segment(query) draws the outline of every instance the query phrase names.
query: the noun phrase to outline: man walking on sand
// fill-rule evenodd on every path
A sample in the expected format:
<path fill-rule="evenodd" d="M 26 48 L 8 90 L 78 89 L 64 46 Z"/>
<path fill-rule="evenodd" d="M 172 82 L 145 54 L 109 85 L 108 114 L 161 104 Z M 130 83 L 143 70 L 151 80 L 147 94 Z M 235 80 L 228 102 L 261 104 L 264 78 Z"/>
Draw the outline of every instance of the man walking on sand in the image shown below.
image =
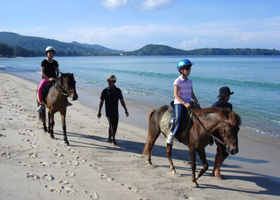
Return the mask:
<path fill-rule="evenodd" d="M 126 116 L 128 117 L 129 115 L 124 101 L 123 98 L 121 90 L 115 86 L 116 80 L 116 76 L 114 75 L 110 75 L 107 77 L 108 87 L 103 90 L 101 94 L 99 107 L 98 118 L 102 117 L 101 116 L 101 112 L 103 105 L 105 99 L 105 106 L 106 116 L 108 120 L 109 124 L 109 128 L 108 132 L 109 136 L 108 138 L 108 142 L 112 142 L 112 143 L 115 147 L 116 143 L 115 137 L 118 125 L 119 118 L 118 107 L 118 101 L 120 100 L 121 104 L 123 107 L 125 111 Z"/>

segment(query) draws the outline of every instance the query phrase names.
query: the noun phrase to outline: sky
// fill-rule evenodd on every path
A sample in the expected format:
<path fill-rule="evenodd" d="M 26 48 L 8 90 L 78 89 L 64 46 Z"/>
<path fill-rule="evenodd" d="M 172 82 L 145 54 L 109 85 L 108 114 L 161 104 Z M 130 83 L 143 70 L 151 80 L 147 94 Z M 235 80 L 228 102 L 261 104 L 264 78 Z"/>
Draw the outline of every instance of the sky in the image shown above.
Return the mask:
<path fill-rule="evenodd" d="M 103 45 L 108 48 L 127 51 L 136 50 L 148 44 L 159 44 L 166 45 L 176 48 L 187 50 L 202 48 L 261 48 L 276 49 L 280 50 L 280 0 L 79 0 L 0 0 L 0 31 L 11 32 L 26 36 L 34 36 L 58 40 L 64 42 L 71 42 L 76 41 L 82 43 Z"/>

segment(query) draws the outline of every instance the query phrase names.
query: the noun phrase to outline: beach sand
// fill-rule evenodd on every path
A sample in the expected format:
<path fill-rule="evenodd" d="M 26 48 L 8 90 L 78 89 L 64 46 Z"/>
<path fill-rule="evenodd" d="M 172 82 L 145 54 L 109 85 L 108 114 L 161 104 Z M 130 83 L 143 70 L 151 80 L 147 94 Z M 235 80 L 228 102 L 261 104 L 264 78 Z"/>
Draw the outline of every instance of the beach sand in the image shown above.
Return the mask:
<path fill-rule="evenodd" d="M 280 158 L 280 145 L 279 140 L 258 136 L 253 132 L 241 129 L 239 136 L 239 146 L 240 152 L 234 156 L 229 156 L 222 167 L 222 172 L 225 177 L 223 181 L 211 176 L 216 146 L 207 146 L 206 151 L 210 168 L 198 181 L 200 188 L 192 188 L 190 164 L 188 164 L 189 156 L 187 147 L 178 143 L 174 143 L 173 159 L 178 175 L 172 175 L 170 171 L 168 161 L 165 155 L 165 144 L 163 135 L 157 141 L 152 155 L 153 166 L 147 165 L 147 158 L 141 154 L 147 136 L 146 121 L 149 109 L 136 105 L 132 102 L 127 101 L 130 117 L 120 122 L 117 134 L 117 140 L 118 146 L 114 147 L 111 143 L 107 143 L 108 129 L 107 119 L 103 115 L 101 119 L 97 119 L 97 111 L 79 100 L 74 102 L 72 107 L 67 109 L 67 131 L 70 147 L 64 144 L 59 112 L 55 116 L 55 139 L 51 139 L 43 130 L 36 111 L 36 105 L 35 92 L 37 85 L 33 83 L 9 74 L 0 72 L 0 138 L 1 144 L 0 151 L 0 199 L 27 199 L 31 200 L 46 199 L 117 199 L 128 200 L 132 199 L 171 200 L 175 199 L 206 200 L 228 199 L 232 200 L 265 199 L 280 199 Z M 95 94 L 95 102 L 99 103 L 99 93 Z M 197 170 L 201 169 L 201 164 L 197 158 Z M 124 116 L 122 107 L 120 107 L 121 115 Z M 139 118 L 139 126 L 135 125 Z M 77 90 L 81 98 L 82 93 Z"/>

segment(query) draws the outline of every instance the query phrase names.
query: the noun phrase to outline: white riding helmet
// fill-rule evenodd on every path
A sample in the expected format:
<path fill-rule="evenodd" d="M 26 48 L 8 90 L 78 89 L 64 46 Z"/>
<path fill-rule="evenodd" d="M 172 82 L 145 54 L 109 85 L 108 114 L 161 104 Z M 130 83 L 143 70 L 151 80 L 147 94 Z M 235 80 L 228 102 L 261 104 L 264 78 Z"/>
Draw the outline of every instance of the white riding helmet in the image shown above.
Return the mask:
<path fill-rule="evenodd" d="M 53 51 L 55 54 L 56 51 L 54 47 L 50 46 L 49 46 L 45 49 L 45 53 L 50 52 L 48 51 Z"/>

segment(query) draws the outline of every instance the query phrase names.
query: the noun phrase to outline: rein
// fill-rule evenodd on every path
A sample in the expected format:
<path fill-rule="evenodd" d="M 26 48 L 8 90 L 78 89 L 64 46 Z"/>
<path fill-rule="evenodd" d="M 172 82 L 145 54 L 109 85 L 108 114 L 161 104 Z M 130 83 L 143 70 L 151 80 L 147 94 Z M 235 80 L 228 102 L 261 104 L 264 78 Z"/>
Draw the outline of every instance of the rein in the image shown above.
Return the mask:
<path fill-rule="evenodd" d="M 226 147 L 228 147 L 226 143 L 225 143 L 215 136 L 208 131 L 200 120 L 194 112 L 193 113 L 193 114 L 198 121 L 206 132 L 208 134 L 213 138 Z M 225 136 L 225 124 L 226 120 L 223 121 L 224 128 L 223 126 L 223 132 Z"/>

